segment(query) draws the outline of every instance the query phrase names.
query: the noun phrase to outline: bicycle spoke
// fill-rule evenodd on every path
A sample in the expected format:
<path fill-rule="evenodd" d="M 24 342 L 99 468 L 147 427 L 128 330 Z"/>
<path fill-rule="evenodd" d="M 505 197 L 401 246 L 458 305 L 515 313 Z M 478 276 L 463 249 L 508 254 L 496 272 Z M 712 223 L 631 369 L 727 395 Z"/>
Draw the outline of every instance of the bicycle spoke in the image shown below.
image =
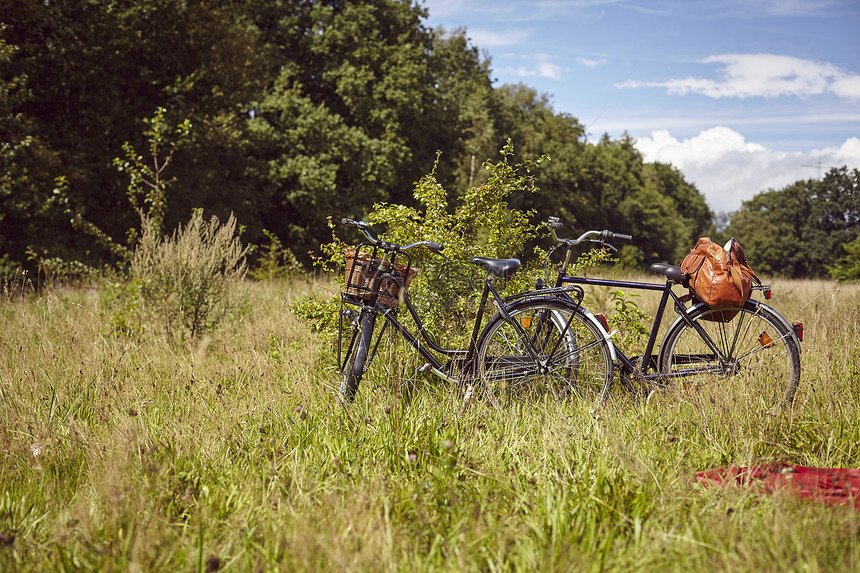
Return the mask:
<path fill-rule="evenodd" d="M 554 396 L 573 394 L 592 398 L 602 396 L 607 388 L 611 373 L 611 364 L 606 353 L 605 343 L 597 330 L 571 308 L 558 300 L 539 304 L 530 301 L 509 312 L 517 326 L 498 318 L 492 322 L 483 338 L 479 354 L 482 379 L 491 401 L 498 404 L 515 396 L 523 397 L 528 394 L 546 394 Z"/>
<path fill-rule="evenodd" d="M 726 408 L 735 407 L 734 401 L 742 395 L 770 408 L 790 402 L 796 389 L 800 371 L 798 350 L 790 332 L 768 307 L 750 301 L 743 309 L 732 309 L 732 320 L 719 322 L 712 319 L 727 317 L 720 312 L 701 307 L 689 316 L 720 350 L 718 356 L 708 351 L 705 342 L 698 330 L 681 321 L 676 321 L 667 334 L 659 357 L 660 369 L 683 389 L 714 387 L 707 392 L 711 400 L 719 400 Z"/>

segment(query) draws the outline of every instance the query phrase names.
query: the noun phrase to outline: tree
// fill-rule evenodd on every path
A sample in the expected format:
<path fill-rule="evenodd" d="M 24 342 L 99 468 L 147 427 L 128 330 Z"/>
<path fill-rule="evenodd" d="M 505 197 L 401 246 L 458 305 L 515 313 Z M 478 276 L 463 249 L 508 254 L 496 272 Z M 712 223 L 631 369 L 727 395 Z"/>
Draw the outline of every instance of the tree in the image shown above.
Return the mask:
<path fill-rule="evenodd" d="M 535 210 L 540 212 L 544 220 L 549 216 L 558 216 L 571 223 L 580 216 L 578 211 L 575 217 L 571 211 L 571 201 L 574 182 L 571 176 L 579 167 L 586 145 L 581 139 L 584 130 L 577 120 L 568 114 L 556 113 L 552 107 L 550 97 L 522 84 L 502 85 L 498 90 L 502 100 L 498 131 L 513 141 L 519 155 L 529 161 L 544 156 L 550 157 L 551 161 L 543 164 L 538 177 L 539 190 L 536 194 L 518 193 L 511 198 L 511 203 L 518 208 Z"/>
<path fill-rule="evenodd" d="M 454 195 L 461 194 L 471 187 L 484 183 L 489 175 L 481 166 L 482 160 L 495 156 L 506 141 L 505 132 L 498 124 L 502 108 L 502 96 L 492 85 L 489 59 L 481 55 L 476 47 L 470 44 L 463 28 L 448 32 L 440 28 L 432 31 L 432 50 L 428 55 L 428 68 L 427 87 L 423 95 L 421 122 L 414 124 L 413 133 L 409 139 L 418 146 L 415 156 L 421 165 L 432 165 L 437 152 L 442 152 L 436 163 L 436 177 L 450 194 L 449 201 L 453 203 Z"/>
<path fill-rule="evenodd" d="M 473 175 L 468 168 L 470 156 L 482 163 L 493 146 L 498 149 L 493 127 L 493 108 L 485 106 L 493 94 L 487 66 L 461 32 L 432 31 L 423 26 L 424 10 L 408 1 L 369 0 L 361 2 L 319 2 L 296 5 L 280 4 L 284 25 L 268 29 L 267 34 L 290 51 L 272 49 L 279 59 L 280 71 L 273 85 L 255 105 L 250 123 L 252 147 L 251 175 L 271 208 L 263 215 L 265 227 L 276 232 L 297 254 L 317 249 L 327 235 L 326 216 L 364 217 L 378 201 L 415 204 L 409 190 L 417 179 L 438 165 L 437 174 L 442 183 L 455 181 L 464 186 Z M 443 153 L 437 165 L 437 150 Z"/>
<path fill-rule="evenodd" d="M 328 238 L 327 216 L 364 217 L 380 201 L 414 206 L 413 183 L 431 170 L 449 195 L 448 205 L 488 179 L 483 161 L 499 159 L 498 150 L 511 139 L 521 162 L 552 157 L 539 174 L 540 193 L 515 192 L 509 199 L 512 208 L 537 211 L 539 219 L 553 214 L 580 225 L 634 232 L 642 224 L 637 257 L 669 257 L 709 215 L 696 190 L 669 168 L 645 167 L 630 138 L 588 144 L 575 117 L 553 111 L 549 96 L 522 85 L 493 88 L 489 61 L 461 30 L 432 30 L 425 27 L 426 10 L 415 0 L 234 0 L 227 2 L 188 2 L 184 0 L 6 0 L 0 37 L 0 134 L 2 138 L 0 192 L 0 245 L 13 261 L 25 260 L 29 248 L 40 256 L 74 258 L 95 264 L 117 259 L 108 242 L 77 232 L 66 211 L 114 239 L 138 224 L 138 214 L 127 199 L 127 178 L 110 164 L 124 150 L 146 147 L 146 122 L 159 109 L 166 109 L 163 120 L 172 126 L 189 119 L 195 130 L 171 160 L 173 182 L 163 216 L 163 231 L 170 232 L 198 206 L 224 219 L 234 212 L 250 241 L 261 240 L 265 230 L 300 256 Z"/>
<path fill-rule="evenodd" d="M 640 268 L 654 262 L 679 262 L 698 236 L 711 226 L 712 214 L 698 190 L 686 181 L 676 169 L 664 164 L 645 164 L 629 135 L 614 141 L 605 135 L 598 143 L 590 144 L 572 142 L 559 154 L 547 153 L 553 161 L 540 181 L 539 210 L 550 207 L 564 219 L 581 230 L 606 229 L 633 235 L 633 242 L 623 246 L 621 261 L 627 266 Z"/>
<path fill-rule="evenodd" d="M 227 5 L 176 0 L 71 0 L 44 2 L 8 0 L 4 6 L 4 39 L 13 50 L 0 70 L 0 84 L 7 85 L 25 77 L 26 87 L 2 109 L 4 121 L 15 120 L 20 136 L 9 141 L 32 141 L 29 151 L 15 156 L 11 166 L 15 200 L 33 206 L 39 225 L 23 229 L 15 240 L 52 254 L 100 261 L 111 256 L 88 237 L 75 231 L 62 209 L 50 203 L 55 178 L 64 177 L 71 207 L 114 237 L 123 232 L 137 217 L 126 200 L 125 183 L 110 163 L 126 140 L 140 146 L 143 122 L 159 107 L 169 108 L 176 118 L 190 118 L 196 127 L 195 140 L 188 148 L 193 158 L 177 157 L 176 210 L 165 215 L 170 226 L 187 217 L 188 201 L 201 202 L 223 211 L 231 207 L 227 189 L 240 178 L 241 170 L 225 173 L 225 167 L 242 163 L 234 158 L 243 148 L 232 144 L 241 139 L 242 104 L 262 85 L 253 36 Z M 215 202 L 209 186 L 214 177 L 225 189 Z M 51 237 L 45 238 L 43 228 L 52 228 Z"/>
<path fill-rule="evenodd" d="M 734 213 L 724 235 L 736 237 L 743 245 L 751 264 L 763 273 L 795 277 L 823 277 L 828 275 L 828 267 L 835 264 L 843 251 L 842 246 L 856 239 L 860 229 L 860 171 L 843 167 L 831 169 L 822 180 L 798 181 L 780 190 L 766 191 L 743 203 L 741 209 Z"/>

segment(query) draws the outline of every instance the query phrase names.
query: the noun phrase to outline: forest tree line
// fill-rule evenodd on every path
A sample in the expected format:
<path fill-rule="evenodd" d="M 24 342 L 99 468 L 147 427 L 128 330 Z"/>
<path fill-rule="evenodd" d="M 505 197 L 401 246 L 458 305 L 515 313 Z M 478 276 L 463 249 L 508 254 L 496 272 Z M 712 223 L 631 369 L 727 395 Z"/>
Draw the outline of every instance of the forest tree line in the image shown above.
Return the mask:
<path fill-rule="evenodd" d="M 139 215 L 129 195 L 129 171 L 118 168 L 132 149 L 142 164 L 165 159 L 168 146 L 152 147 L 153 119 L 161 108 L 166 126 L 188 126 L 187 134 L 167 133 L 165 143 L 181 141 L 162 177 L 166 192 L 164 230 L 175 229 L 197 207 L 225 219 L 234 212 L 248 242 L 262 244 L 274 237 L 304 262 L 331 236 L 325 218 L 364 217 L 378 201 L 411 205 L 413 184 L 430 171 L 453 197 L 487 178 L 481 163 L 499 158 L 499 151 L 510 139 L 520 160 L 549 156 L 537 175 L 539 191 L 512 197 L 510 207 L 535 210 L 535 221 L 558 215 L 574 230 L 609 228 L 636 237 L 621 253 L 622 262 L 637 268 L 656 261 L 678 262 L 701 235 L 735 234 L 764 271 L 794 276 L 822 276 L 843 254 L 842 245 L 858 238 L 858 172 L 835 168 L 821 181 L 799 182 L 785 190 L 762 193 L 733 214 L 727 229 L 715 230 L 715 220 L 701 193 L 671 165 L 645 162 L 629 137 L 588 141 L 584 126 L 573 116 L 553 110 L 549 96 L 524 85 L 493 86 L 491 62 L 461 31 L 428 28 L 424 8 L 410 0 L 225 0 L 218 2 L 171 0 L 6 0 L 0 19 L 0 264 L 4 269 L 46 260 L 77 261 L 94 267 L 115 262 L 117 255 L 98 236 L 130 246 Z M 789 263 L 782 257 L 787 237 L 799 238 Z"/>

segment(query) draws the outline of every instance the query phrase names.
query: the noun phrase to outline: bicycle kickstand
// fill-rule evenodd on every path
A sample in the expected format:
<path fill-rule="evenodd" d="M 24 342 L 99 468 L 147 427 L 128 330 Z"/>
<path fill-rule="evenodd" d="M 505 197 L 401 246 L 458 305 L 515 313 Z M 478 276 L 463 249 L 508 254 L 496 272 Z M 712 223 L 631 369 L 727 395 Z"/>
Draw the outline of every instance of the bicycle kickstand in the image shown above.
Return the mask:
<path fill-rule="evenodd" d="M 460 382 L 456 379 L 452 378 L 440 370 L 434 367 L 430 363 L 425 363 L 424 365 L 418 368 L 418 372 L 421 373 L 429 371 L 441 379 L 455 386 L 460 386 Z M 471 399 L 474 393 L 474 385 L 468 382 L 465 386 L 465 393 L 460 408 L 460 413 L 462 413 Z"/>

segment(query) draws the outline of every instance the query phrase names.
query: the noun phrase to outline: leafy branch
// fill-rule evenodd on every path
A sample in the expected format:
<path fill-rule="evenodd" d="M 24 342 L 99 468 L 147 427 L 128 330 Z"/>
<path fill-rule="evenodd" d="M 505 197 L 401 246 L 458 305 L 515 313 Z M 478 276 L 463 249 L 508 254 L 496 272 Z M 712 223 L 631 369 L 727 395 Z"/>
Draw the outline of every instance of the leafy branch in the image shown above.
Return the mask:
<path fill-rule="evenodd" d="M 131 204 L 140 215 L 142 220 L 148 219 L 153 232 L 158 235 L 163 234 L 164 219 L 166 212 L 166 191 L 168 186 L 174 182 L 176 178 L 166 178 L 164 173 L 173 158 L 176 151 L 190 139 L 191 121 L 187 119 L 172 129 L 165 118 L 166 108 L 158 107 L 152 118 L 144 121 L 150 126 L 144 133 L 149 143 L 149 152 L 152 164 L 148 164 L 128 141 L 123 144 L 124 158 L 115 158 L 112 163 L 119 171 L 127 173 L 130 179 L 127 191 Z M 171 139 L 169 135 L 175 135 L 175 139 Z"/>

